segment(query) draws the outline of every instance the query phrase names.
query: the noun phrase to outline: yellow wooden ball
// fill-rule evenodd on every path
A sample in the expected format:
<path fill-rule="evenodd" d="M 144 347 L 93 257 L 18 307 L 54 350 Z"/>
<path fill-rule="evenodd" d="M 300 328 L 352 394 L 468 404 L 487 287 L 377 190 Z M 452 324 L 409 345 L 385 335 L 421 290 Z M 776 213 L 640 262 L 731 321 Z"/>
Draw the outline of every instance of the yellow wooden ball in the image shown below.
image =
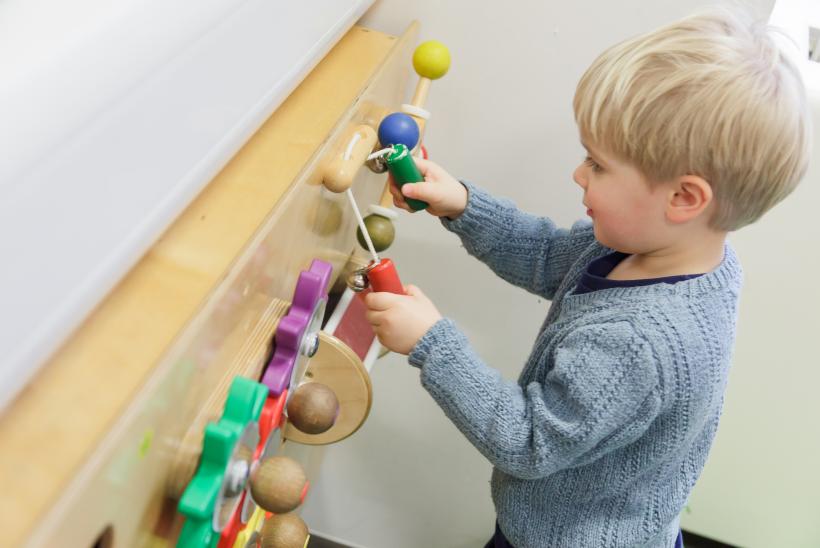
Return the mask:
<path fill-rule="evenodd" d="M 448 48 L 443 44 L 435 40 L 431 40 L 423 43 L 416 48 L 413 57 L 413 65 L 419 76 L 433 80 L 440 78 L 448 72 L 450 65 L 450 54 Z"/>

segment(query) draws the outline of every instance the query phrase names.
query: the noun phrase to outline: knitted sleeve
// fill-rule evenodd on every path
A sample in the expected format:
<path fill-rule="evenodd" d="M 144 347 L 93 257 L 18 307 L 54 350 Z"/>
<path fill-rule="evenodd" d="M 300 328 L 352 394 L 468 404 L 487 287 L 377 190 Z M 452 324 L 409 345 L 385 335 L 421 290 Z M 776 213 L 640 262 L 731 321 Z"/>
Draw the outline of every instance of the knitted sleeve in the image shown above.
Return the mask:
<path fill-rule="evenodd" d="M 558 228 L 547 218 L 534 216 L 518 210 L 511 201 L 494 197 L 469 182 L 462 182 L 468 191 L 468 203 L 464 212 L 455 220 L 440 218 L 444 227 L 458 235 L 467 251 L 490 267 L 496 274 L 513 284 L 548 299 L 552 299 L 559 285 L 577 258 L 594 240 L 591 224 L 579 221 L 570 230 Z"/>
<path fill-rule="evenodd" d="M 510 475 L 524 479 L 543 478 L 557 471 L 584 463 L 593 454 L 598 456 L 629 444 L 644 433 L 660 410 L 659 377 L 655 359 L 647 341 L 626 321 L 583 326 L 570 333 L 553 350 L 554 368 L 524 387 L 504 380 L 498 372 L 484 364 L 474 351 L 466 338 L 450 319 L 443 319 L 433 326 L 417 344 L 409 356 L 410 363 L 421 368 L 421 383 L 445 413 L 479 451 L 497 468 Z"/>

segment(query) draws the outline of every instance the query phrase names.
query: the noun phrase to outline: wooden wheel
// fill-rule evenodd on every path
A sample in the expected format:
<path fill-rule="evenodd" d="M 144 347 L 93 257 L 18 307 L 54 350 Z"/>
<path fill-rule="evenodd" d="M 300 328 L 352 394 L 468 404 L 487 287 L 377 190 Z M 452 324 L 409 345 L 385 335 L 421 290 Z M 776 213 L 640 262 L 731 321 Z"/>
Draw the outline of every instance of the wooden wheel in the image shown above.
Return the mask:
<path fill-rule="evenodd" d="M 290 423 L 284 429 L 284 439 L 310 445 L 321 445 L 333 443 L 346 438 L 358 430 L 368 416 L 372 402 L 372 388 L 369 375 L 360 358 L 344 343 L 328 333 L 320 332 L 320 342 L 318 352 L 311 358 L 304 376 L 304 382 L 315 382 L 327 385 L 335 394 L 339 403 L 339 412 L 333 426 L 323 433 L 311 435 L 300 431 Z"/>

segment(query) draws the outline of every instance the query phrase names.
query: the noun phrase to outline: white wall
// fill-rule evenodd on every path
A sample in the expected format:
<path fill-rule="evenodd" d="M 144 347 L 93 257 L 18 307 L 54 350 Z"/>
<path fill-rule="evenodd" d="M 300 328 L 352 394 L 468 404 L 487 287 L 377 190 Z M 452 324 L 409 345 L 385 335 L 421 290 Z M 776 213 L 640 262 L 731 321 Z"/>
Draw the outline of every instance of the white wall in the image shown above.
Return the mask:
<path fill-rule="evenodd" d="M 820 269 L 820 232 L 815 211 L 820 198 L 820 133 L 820 89 L 815 94 L 815 132 L 814 163 L 806 179 L 791 197 L 778 206 L 759 222 L 736 233 L 732 240 L 743 262 L 745 278 L 741 302 L 736 349 L 721 424 L 709 459 L 682 518 L 683 527 L 731 544 L 753 548 L 817 548 L 820 544 L 820 402 L 817 395 L 820 378 L 817 344 L 820 289 L 813 277 Z"/>
<path fill-rule="evenodd" d="M 583 216 L 580 191 L 570 177 L 582 155 L 570 107 L 576 82 L 590 62 L 609 44 L 688 14 L 703 3 L 689 0 L 555 1 L 531 0 L 517 3 L 409 1 L 383 0 L 368 12 L 362 24 L 398 35 L 413 18 L 422 21 L 422 40 L 437 38 L 450 46 L 453 62 L 450 74 L 433 84 L 428 104 L 433 115 L 424 139 L 432 157 L 456 175 L 512 198 L 527 211 L 548 214 L 564 226 Z M 747 271 L 737 350 L 724 419 L 711 460 L 685 517 L 694 531 L 750 546 L 808 546 L 806 539 L 820 539 L 817 522 L 806 522 L 807 512 L 817 512 L 818 475 L 806 460 L 820 458 L 818 429 L 806 417 L 820 414 L 817 403 L 811 403 L 820 375 L 810 367 L 819 363 L 809 338 L 819 324 L 813 314 L 820 306 L 817 287 L 799 287 L 793 277 L 820 269 L 816 250 L 819 230 L 813 222 L 811 204 L 818 201 L 818 188 L 806 184 L 762 222 L 733 237 Z M 495 519 L 489 494 L 490 466 L 450 423 L 419 384 L 417 371 L 401 356 L 391 355 L 376 364 L 372 375 L 376 400 L 370 418 L 358 434 L 330 449 L 303 513 L 312 530 L 367 548 L 478 547 L 490 536 Z M 396 224 L 399 237 L 387 254 L 395 260 L 404 281 L 421 286 L 445 314 L 456 319 L 486 361 L 515 380 L 549 304 L 503 283 L 459 248 L 459 242 L 427 214 L 403 214 Z M 752 5 L 763 15 L 770 11 L 773 0 L 755 0 Z M 796 532 L 787 537 L 763 534 L 786 527 Z"/>
<path fill-rule="evenodd" d="M 815 135 L 812 165 L 804 181 L 794 194 L 757 223 L 737 233 L 732 239 L 745 265 L 745 284 L 741 305 L 736 353 L 726 400 L 726 409 L 712 453 L 681 520 L 683 526 L 738 545 L 753 547 L 820 547 L 820 499 L 815 495 L 820 489 L 820 473 L 816 470 L 820 457 L 820 408 L 815 389 L 820 379 L 815 339 L 818 325 L 816 314 L 820 304 L 820 289 L 808 279 L 820 269 L 819 230 L 814 214 L 815 204 L 820 203 L 820 72 L 820 64 L 803 62 L 812 107 Z M 801 48 L 800 59 L 807 58 L 809 1 L 779 0 L 771 21 L 787 30 Z M 814 7 L 814 26 L 820 25 L 820 6 Z"/>

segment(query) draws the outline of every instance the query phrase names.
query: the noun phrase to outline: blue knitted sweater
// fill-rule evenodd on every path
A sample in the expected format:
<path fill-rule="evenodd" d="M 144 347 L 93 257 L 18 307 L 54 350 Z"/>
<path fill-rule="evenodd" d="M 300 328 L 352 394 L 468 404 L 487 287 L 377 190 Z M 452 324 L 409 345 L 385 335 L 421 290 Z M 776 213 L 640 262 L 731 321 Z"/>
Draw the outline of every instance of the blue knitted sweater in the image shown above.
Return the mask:
<path fill-rule="evenodd" d="M 409 356 L 409 362 L 421 369 L 421 383 L 470 442 L 493 464 L 492 494 L 501 530 L 516 548 L 672 547 L 679 527 L 678 517 L 705 462 L 718 425 L 731 356 L 742 273 L 736 256 L 727 244 L 722 264 L 709 274 L 676 283 L 606 289 L 575 296 L 572 291 L 589 261 L 611 251 L 595 241 L 590 224 L 578 222 L 569 230 L 556 228 L 551 221 L 521 212 L 509 201 L 497 199 L 467 182 L 469 194 L 467 210 L 454 222 L 442 218 L 443 225 L 461 237 L 464 247 L 504 279 L 553 302 L 517 383 L 508 382 L 483 362 L 451 319 L 441 319 L 420 339 Z"/>

